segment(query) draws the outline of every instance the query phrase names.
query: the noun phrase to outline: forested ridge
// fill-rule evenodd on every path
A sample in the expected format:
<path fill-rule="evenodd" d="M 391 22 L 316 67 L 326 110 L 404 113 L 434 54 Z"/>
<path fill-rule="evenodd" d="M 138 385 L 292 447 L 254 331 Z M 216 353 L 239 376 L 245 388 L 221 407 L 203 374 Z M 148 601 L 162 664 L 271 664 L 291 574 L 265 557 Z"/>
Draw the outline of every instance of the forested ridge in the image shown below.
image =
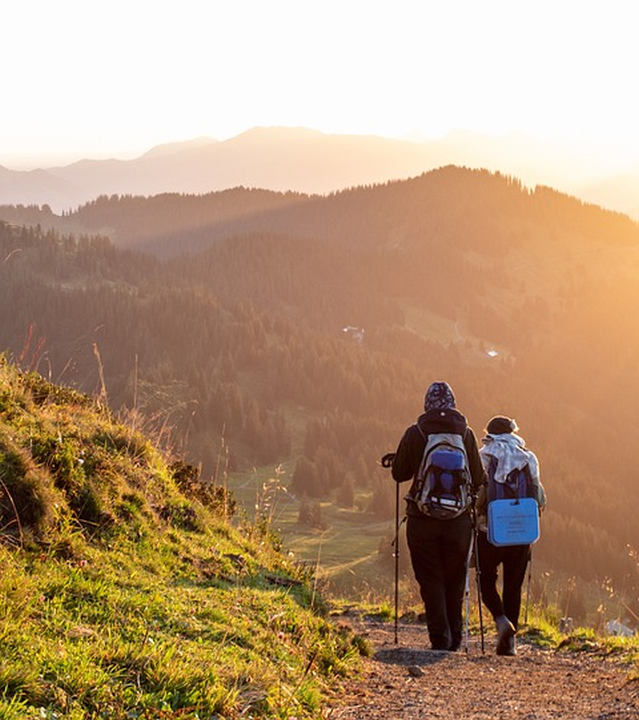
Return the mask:
<path fill-rule="evenodd" d="M 113 408 L 136 408 L 170 436 L 177 450 L 211 477 L 218 466 L 221 442 L 228 448 L 231 471 L 286 462 L 291 471 L 287 481 L 298 496 L 332 501 L 373 517 L 392 517 L 395 487 L 376 463 L 420 412 L 424 390 L 433 379 L 447 378 L 477 435 L 495 412 L 514 415 L 542 463 L 542 477 L 550 498 L 539 559 L 569 575 L 603 583 L 609 577 L 636 609 L 638 564 L 630 552 L 639 546 L 632 440 L 639 394 L 639 341 L 632 311 L 639 299 L 639 227 L 627 217 L 591 206 L 548 188 L 526 189 L 514 178 L 486 172 L 449 167 L 406 181 L 353 189 L 323 197 L 242 188 L 203 196 L 103 197 L 59 218 L 45 208 L 0 208 L 0 346 L 23 366 L 87 392 L 106 395 Z M 364 328 L 363 337 L 344 328 Z"/>

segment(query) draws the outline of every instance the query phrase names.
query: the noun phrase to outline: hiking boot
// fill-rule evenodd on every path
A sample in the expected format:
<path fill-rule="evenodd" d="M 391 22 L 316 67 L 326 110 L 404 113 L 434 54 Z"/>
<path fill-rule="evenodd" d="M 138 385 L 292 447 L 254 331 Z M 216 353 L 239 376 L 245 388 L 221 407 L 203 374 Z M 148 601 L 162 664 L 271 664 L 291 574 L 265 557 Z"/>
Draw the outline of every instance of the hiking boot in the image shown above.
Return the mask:
<path fill-rule="evenodd" d="M 462 636 L 456 632 L 452 632 L 451 642 L 449 648 L 450 652 L 456 652 L 460 649 L 462 642 Z"/>
<path fill-rule="evenodd" d="M 516 646 L 515 637 L 511 635 L 502 646 L 498 645 L 496 653 L 497 655 L 508 656 L 516 656 Z"/>
<path fill-rule="evenodd" d="M 432 650 L 446 651 L 450 650 L 451 642 L 449 638 L 441 634 L 434 635 L 429 632 L 429 637 Z"/>
<path fill-rule="evenodd" d="M 496 651 L 498 655 L 503 655 L 514 654 L 514 642 L 515 628 L 505 615 L 500 615 L 495 620 L 498 636 L 498 642 Z M 513 651 L 511 654 L 511 640 Z"/>

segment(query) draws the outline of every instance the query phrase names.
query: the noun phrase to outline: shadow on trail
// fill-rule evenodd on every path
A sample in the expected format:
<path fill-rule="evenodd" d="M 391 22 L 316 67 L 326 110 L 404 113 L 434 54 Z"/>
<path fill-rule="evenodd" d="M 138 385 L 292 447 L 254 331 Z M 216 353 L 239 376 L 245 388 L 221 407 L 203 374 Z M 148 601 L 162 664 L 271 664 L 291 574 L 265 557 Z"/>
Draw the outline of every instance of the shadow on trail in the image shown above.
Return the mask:
<path fill-rule="evenodd" d="M 379 650 L 374 653 L 374 659 L 384 664 L 401 665 L 410 665 L 425 666 L 432 665 L 445 660 L 451 656 L 450 652 L 427 649 L 417 649 L 406 647 L 397 646 L 390 648 L 384 648 Z"/>

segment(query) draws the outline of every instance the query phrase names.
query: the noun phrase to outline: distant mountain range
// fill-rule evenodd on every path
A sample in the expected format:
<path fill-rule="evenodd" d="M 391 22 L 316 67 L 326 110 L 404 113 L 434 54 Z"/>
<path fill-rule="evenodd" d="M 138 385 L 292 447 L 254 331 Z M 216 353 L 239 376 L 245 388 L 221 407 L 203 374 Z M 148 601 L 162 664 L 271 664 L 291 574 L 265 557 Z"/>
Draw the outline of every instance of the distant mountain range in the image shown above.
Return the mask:
<path fill-rule="evenodd" d="M 0 204 L 49 205 L 55 213 L 74 209 L 101 195 L 136 195 L 149 196 L 167 192 L 204 193 L 241 186 L 313 194 L 325 194 L 351 187 L 413 177 L 436 168 L 450 164 L 501 172 L 516 177 L 529 186 L 546 185 L 589 202 L 639 218 L 639 168 L 624 171 L 610 164 L 605 167 L 573 152 L 523 135 L 492 136 L 462 131 L 453 132 L 438 141 L 394 140 L 374 136 L 332 135 L 305 128 L 253 128 L 226 141 L 203 138 L 157 146 L 138 158 L 127 160 L 84 160 L 65 166 L 25 171 L 11 170 L 0 166 Z"/>

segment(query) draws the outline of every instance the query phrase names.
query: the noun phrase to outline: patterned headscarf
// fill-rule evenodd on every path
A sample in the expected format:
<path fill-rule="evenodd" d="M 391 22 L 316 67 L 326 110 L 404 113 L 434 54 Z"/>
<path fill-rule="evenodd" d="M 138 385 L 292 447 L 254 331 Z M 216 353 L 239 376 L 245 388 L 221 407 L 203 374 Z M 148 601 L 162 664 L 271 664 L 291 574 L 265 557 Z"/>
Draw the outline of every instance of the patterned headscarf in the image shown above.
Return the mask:
<path fill-rule="evenodd" d="M 455 397 L 451 387 L 445 382 L 439 381 L 431 384 L 427 391 L 424 402 L 424 409 L 427 411 L 433 409 L 450 409 L 455 408 Z"/>

